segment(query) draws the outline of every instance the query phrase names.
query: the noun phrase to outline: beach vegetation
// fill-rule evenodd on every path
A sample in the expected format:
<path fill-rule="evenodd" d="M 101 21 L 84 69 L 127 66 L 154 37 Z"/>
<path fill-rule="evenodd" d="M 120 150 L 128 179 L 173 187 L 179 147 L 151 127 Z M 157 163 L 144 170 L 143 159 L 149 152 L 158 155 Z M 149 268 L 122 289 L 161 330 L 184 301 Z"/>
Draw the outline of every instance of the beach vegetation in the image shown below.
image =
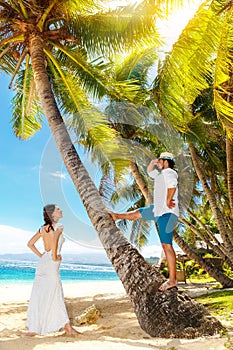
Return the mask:
<path fill-rule="evenodd" d="M 211 314 L 217 317 L 222 323 L 226 325 L 228 330 L 231 331 L 233 330 L 233 315 L 232 311 L 233 295 L 233 291 L 231 290 L 225 290 L 223 291 L 219 291 L 213 292 L 196 297 L 196 299 L 200 302 L 209 310 Z"/>

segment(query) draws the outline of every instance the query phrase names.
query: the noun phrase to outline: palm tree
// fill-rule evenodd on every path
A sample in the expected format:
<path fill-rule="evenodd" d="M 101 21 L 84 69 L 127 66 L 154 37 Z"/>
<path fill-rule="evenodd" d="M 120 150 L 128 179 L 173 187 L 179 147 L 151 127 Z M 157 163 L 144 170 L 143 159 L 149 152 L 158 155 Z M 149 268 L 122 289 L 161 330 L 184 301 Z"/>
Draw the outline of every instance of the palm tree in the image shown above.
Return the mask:
<path fill-rule="evenodd" d="M 200 8 L 194 17 L 188 24 L 173 47 L 172 51 L 167 57 L 162 67 L 154 86 L 155 97 L 158 103 L 159 109 L 164 117 L 168 118 L 175 128 L 185 134 L 196 173 L 207 198 L 216 222 L 218 230 L 221 235 L 228 258 L 232 264 L 233 258 L 232 213 L 232 140 L 233 111 L 232 100 L 232 47 L 232 2 L 214 0 Z M 218 146 L 217 158 L 212 151 L 217 149 L 214 145 L 213 139 L 207 129 L 216 135 L 216 120 L 205 120 L 208 111 L 196 109 L 195 114 L 193 108 L 198 98 L 205 95 L 209 94 L 209 112 L 212 108 L 212 117 L 216 114 L 219 124 L 223 126 L 222 136 L 218 137 L 219 145 L 223 145 L 222 151 Z M 223 194 L 221 176 L 224 180 L 227 191 Z M 206 129 L 202 121 L 209 123 Z M 226 151 L 226 157 L 221 157 Z"/>
<path fill-rule="evenodd" d="M 141 156 L 145 153 L 151 152 L 148 158 L 154 153 L 158 154 L 161 147 L 159 140 L 160 135 L 160 140 L 175 139 L 172 149 L 177 145 L 177 138 L 171 137 L 172 134 L 165 135 L 164 129 L 169 129 L 167 124 L 162 128 L 158 125 L 163 123 L 159 113 L 150 112 L 155 109 L 154 104 L 142 107 L 139 103 L 148 104 L 149 87 L 147 81 L 147 76 L 148 70 L 154 62 L 153 59 L 153 52 L 146 51 L 139 57 L 133 54 L 120 62 L 120 66 L 117 70 L 117 77 L 127 80 L 131 77 L 135 78 L 139 81 L 142 92 L 140 101 L 134 100 L 137 106 L 127 103 L 123 104 L 112 101 L 107 108 L 107 112 L 113 128 L 119 132 L 126 141 L 132 140 L 129 145 L 128 156 L 130 160 L 127 165 L 130 169 L 135 181 L 135 183 L 122 188 L 117 194 L 111 186 L 112 180 L 105 176 L 101 190 L 105 196 L 110 196 L 114 193 L 111 199 L 114 202 L 123 198 L 130 200 L 134 204 L 127 210 L 132 210 L 152 201 L 150 193 L 145 177 L 142 171 L 148 162 Z M 193 115 L 198 112 L 198 118 L 192 127 L 192 132 L 206 140 L 205 144 L 206 152 L 210 153 L 214 147 L 216 154 L 211 156 L 212 161 L 208 167 L 205 160 L 205 165 L 206 173 L 211 172 L 212 176 L 211 182 L 215 181 L 215 192 L 220 193 L 221 177 L 225 178 L 225 166 L 220 163 L 224 160 L 225 146 L 223 139 L 223 132 L 220 126 L 216 120 L 216 114 L 212 106 L 212 96 L 211 91 L 206 90 L 196 98 L 192 106 Z M 187 228 L 213 249 L 216 255 L 220 257 L 232 267 L 232 261 L 228 251 L 231 246 L 224 246 L 219 243 L 215 236 L 198 217 L 201 213 L 200 205 L 199 203 L 196 215 L 190 210 L 184 213 L 185 217 L 179 219 L 181 224 Z M 195 260 L 199 265 L 213 277 L 222 284 L 223 288 L 232 287 L 233 282 L 229 277 L 225 276 L 223 272 L 209 264 L 196 253 L 176 232 L 174 235 L 174 240 L 179 246 L 190 258 Z M 131 225 L 131 233 L 130 240 L 136 244 L 139 248 L 145 244 L 148 239 L 148 226 L 143 221 L 139 220 Z M 180 183 L 186 182 L 181 189 L 181 193 L 191 185 L 187 181 L 187 171 L 183 175 L 181 170 Z M 146 125 L 151 123 L 152 118 L 156 124 L 157 133 L 153 136 L 153 128 L 149 125 L 150 131 L 149 135 Z M 119 170 L 112 164 L 116 175 L 114 181 L 119 181 Z M 123 221 L 118 226 L 123 229 L 127 228 L 127 224 Z M 189 217 L 194 220 L 195 225 L 189 221 Z M 217 170 L 214 177 L 213 169 Z M 207 123 L 208 127 L 207 129 L 203 123 Z M 226 212 L 227 208 L 225 204 L 224 211 Z M 139 193 L 143 194 L 142 198 Z M 184 202 L 183 197 L 181 203 Z M 109 167 L 107 171 L 109 174 Z"/>
<path fill-rule="evenodd" d="M 0 32 L 1 36 L 0 49 L 1 69 L 12 75 L 12 82 L 17 74 L 15 105 L 13 116 L 13 127 L 17 137 L 26 138 L 32 136 L 35 130 L 40 127 L 42 110 L 45 115 L 57 146 L 66 167 L 103 245 L 125 288 L 132 301 L 141 327 L 152 336 L 195 336 L 203 334 L 213 334 L 222 329 L 222 325 L 214 318 L 210 318 L 202 306 L 188 297 L 171 290 L 165 294 L 158 292 L 158 287 L 163 281 L 162 276 L 152 269 L 133 246 L 125 238 L 121 232 L 117 229 L 87 172 L 83 166 L 71 140 L 58 107 L 66 114 L 76 112 L 80 122 L 80 129 L 84 122 L 84 115 L 90 105 L 84 91 L 91 92 L 98 97 L 108 94 L 119 98 L 132 96 L 137 89 L 132 82 L 119 84 L 114 83 L 108 68 L 108 61 L 95 59 L 98 53 L 108 49 L 108 53 L 119 47 L 124 47 L 145 40 L 146 34 L 152 37 L 154 25 L 152 10 L 146 15 L 147 6 L 154 5 L 146 2 L 138 9 L 142 16 L 130 17 L 123 10 L 121 18 L 116 11 L 114 16 L 108 13 L 99 12 L 93 1 L 63 0 L 38 1 L 30 0 L 0 0 Z M 81 133 L 88 135 L 97 133 L 106 130 L 106 138 L 113 143 L 115 132 L 109 129 L 106 120 L 97 112 L 91 120 L 87 120 L 88 127 L 82 129 Z M 96 32 L 96 23 L 100 26 Z M 91 63 L 90 56 L 95 57 Z M 188 334 L 187 327 L 191 330 Z"/>

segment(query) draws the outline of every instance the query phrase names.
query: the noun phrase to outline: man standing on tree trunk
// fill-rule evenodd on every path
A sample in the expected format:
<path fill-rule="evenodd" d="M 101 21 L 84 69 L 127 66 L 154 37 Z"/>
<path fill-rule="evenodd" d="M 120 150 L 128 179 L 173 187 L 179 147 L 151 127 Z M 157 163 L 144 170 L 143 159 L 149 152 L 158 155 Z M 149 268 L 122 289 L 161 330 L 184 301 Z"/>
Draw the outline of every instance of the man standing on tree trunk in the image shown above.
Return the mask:
<path fill-rule="evenodd" d="M 153 159 L 147 167 L 147 171 L 149 176 L 154 179 L 154 204 L 149 206 L 140 208 L 133 211 L 122 213 L 109 212 L 113 219 L 114 220 L 124 219 L 127 220 L 135 220 L 141 218 L 144 220 L 154 220 L 157 224 L 159 236 L 167 260 L 169 271 L 169 279 L 160 286 L 159 291 L 165 291 L 171 288 L 177 287 L 176 272 L 176 256 L 172 244 L 173 231 L 179 215 L 178 196 L 178 177 L 177 173 L 174 169 L 175 162 L 173 154 L 168 152 L 162 152 L 158 159 Z"/>

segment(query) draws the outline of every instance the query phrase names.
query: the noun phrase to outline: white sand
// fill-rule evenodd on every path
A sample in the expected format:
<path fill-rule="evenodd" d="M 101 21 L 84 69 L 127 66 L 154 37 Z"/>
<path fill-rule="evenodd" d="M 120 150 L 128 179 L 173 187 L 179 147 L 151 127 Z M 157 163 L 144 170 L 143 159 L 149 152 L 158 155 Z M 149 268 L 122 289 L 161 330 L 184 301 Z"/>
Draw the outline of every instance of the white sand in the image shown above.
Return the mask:
<path fill-rule="evenodd" d="M 83 334 L 74 338 L 63 336 L 63 332 L 58 332 L 45 336 L 36 336 L 32 338 L 25 336 L 26 328 L 25 329 L 27 307 L 32 285 L 16 285 L 0 286 L 0 350 L 75 350 L 79 349 L 86 350 L 132 350 L 155 349 L 160 350 L 164 349 L 189 350 L 226 350 L 224 344 L 228 339 L 219 337 L 200 338 L 192 340 L 180 339 L 169 339 L 153 338 L 141 330 L 131 304 L 120 281 L 102 282 L 87 282 L 63 283 L 65 299 L 69 315 L 71 321 L 84 310 L 93 304 L 100 310 L 102 316 L 97 320 L 96 324 L 79 326 L 75 328 Z"/>

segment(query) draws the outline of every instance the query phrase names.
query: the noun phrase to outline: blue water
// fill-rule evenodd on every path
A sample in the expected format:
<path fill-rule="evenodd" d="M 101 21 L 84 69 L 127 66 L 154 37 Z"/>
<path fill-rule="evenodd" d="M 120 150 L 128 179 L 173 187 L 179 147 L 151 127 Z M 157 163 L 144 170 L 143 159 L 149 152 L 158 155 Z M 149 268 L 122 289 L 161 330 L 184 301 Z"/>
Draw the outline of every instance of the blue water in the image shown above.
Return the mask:
<path fill-rule="evenodd" d="M 81 281 L 96 281 L 117 280 L 119 279 L 113 267 L 104 265 L 94 265 L 71 263 L 62 263 L 60 270 L 61 279 L 66 282 L 71 281 Z M 10 260 L 0 260 L 0 286 L 2 285 L 16 283 L 24 284 L 27 283 L 32 283 L 35 275 L 36 262 L 32 261 Z"/>

